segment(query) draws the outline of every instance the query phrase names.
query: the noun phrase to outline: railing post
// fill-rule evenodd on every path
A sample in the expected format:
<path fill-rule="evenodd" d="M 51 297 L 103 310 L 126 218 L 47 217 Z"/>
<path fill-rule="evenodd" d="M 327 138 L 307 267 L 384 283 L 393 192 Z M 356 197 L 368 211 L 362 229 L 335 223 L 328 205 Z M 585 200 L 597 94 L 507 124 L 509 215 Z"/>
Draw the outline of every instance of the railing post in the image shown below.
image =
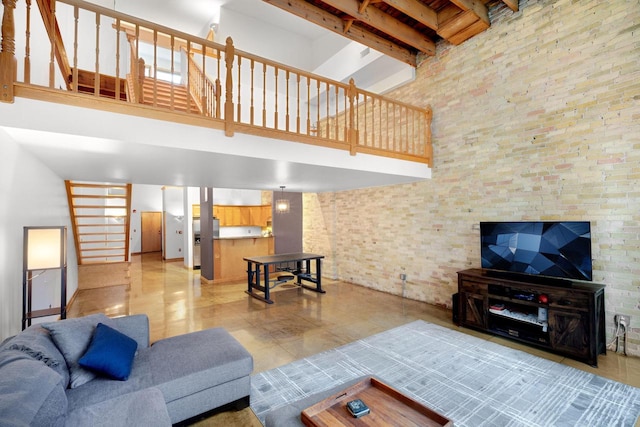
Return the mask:
<path fill-rule="evenodd" d="M 3 12 L 1 29 L 0 58 L 0 101 L 10 103 L 14 103 L 14 83 L 17 78 L 17 60 L 15 56 L 15 35 L 14 12 L 16 5 L 16 0 L 2 0 L 4 14 Z"/>
<path fill-rule="evenodd" d="M 232 70 L 235 53 L 235 51 L 231 37 L 227 37 L 226 41 L 225 54 L 226 76 L 226 80 L 225 84 L 226 88 L 225 95 L 225 112 L 224 116 L 225 124 L 225 135 L 229 137 L 234 136 L 234 115 L 233 92 Z"/>
<path fill-rule="evenodd" d="M 350 155 L 355 156 L 357 151 L 358 137 L 358 131 L 355 126 L 355 112 L 354 108 L 357 91 L 354 80 L 352 77 L 349 82 L 348 96 L 349 100 L 349 114 L 347 136 L 347 140 L 349 144 L 350 148 Z"/>
<path fill-rule="evenodd" d="M 427 159 L 427 164 L 429 167 L 433 167 L 433 158 L 432 135 L 431 126 L 432 122 L 433 114 L 431 107 L 427 105 L 425 112 L 425 139 L 424 154 Z"/>

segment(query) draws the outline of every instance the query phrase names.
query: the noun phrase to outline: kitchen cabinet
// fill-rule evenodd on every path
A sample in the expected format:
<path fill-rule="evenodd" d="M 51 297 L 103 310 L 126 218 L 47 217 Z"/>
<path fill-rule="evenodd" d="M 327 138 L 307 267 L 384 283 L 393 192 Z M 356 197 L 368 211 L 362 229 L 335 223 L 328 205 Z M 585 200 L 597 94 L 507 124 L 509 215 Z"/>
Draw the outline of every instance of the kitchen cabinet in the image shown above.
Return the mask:
<path fill-rule="evenodd" d="M 220 220 L 220 227 L 241 226 L 255 226 L 266 227 L 268 221 L 271 221 L 271 205 L 258 205 L 254 206 L 238 205 L 214 205 L 213 210 L 213 215 Z M 196 205 L 194 205 L 194 218 L 196 215 Z M 199 205 L 197 210 L 199 218 Z"/>

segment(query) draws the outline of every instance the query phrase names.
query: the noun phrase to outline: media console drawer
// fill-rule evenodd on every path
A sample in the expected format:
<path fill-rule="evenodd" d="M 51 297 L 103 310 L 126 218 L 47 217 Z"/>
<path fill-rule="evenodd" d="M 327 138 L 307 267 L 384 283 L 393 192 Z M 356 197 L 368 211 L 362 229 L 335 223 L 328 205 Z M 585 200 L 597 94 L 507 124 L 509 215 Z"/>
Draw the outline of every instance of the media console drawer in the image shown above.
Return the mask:
<path fill-rule="evenodd" d="M 597 366 L 597 356 L 606 352 L 604 321 L 604 285 L 567 280 L 560 282 L 551 280 L 549 285 L 544 284 L 544 279 L 536 278 L 536 283 L 527 283 L 527 276 L 519 277 L 512 275 L 507 278 L 501 278 L 481 269 L 471 269 L 458 272 L 458 290 L 459 294 L 458 317 L 460 325 L 509 338 Z"/>

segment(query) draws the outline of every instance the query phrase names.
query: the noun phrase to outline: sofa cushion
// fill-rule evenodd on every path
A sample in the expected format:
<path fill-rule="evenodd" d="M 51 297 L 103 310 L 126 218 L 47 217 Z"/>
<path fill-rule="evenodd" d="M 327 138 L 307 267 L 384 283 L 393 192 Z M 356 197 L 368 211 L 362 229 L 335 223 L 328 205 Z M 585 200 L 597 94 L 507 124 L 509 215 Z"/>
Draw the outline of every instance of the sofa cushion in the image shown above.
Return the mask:
<path fill-rule="evenodd" d="M 68 416 L 66 427 L 118 427 L 141 426 L 171 426 L 171 421 L 161 392 L 155 388 L 147 388 L 142 390 L 116 396 L 110 399 L 71 411 Z"/>
<path fill-rule="evenodd" d="M 8 349 L 20 351 L 31 357 L 44 363 L 62 376 L 63 380 L 64 388 L 68 387 L 69 379 L 69 371 L 65 359 L 53 341 L 48 330 L 43 328 L 39 325 L 32 325 L 20 333 L 4 343 L 1 349 Z"/>
<path fill-rule="evenodd" d="M 98 323 L 88 349 L 85 353 L 79 360 L 79 365 L 83 367 L 104 375 L 110 378 L 122 381 L 127 380 L 130 374 L 137 347 L 136 341 L 122 333 L 102 323 Z"/>
<path fill-rule="evenodd" d="M 92 405 L 115 397 L 151 387 L 153 386 L 150 358 L 150 348 L 146 349 L 139 349 L 134 359 L 131 373 L 127 381 L 115 381 L 103 376 L 98 376 L 91 381 L 75 388 L 66 390 L 69 408 L 69 413 L 83 407 Z"/>
<path fill-rule="evenodd" d="M 96 325 L 101 322 L 110 326 L 111 324 L 109 318 L 103 314 L 95 314 L 79 318 L 67 319 L 55 322 L 41 324 L 45 329 L 49 330 L 52 338 L 57 347 L 63 355 L 69 369 L 70 379 L 69 388 L 75 388 L 95 378 L 96 374 L 89 370 L 83 368 L 77 363 L 81 356 L 86 352 L 94 332 Z"/>
<path fill-rule="evenodd" d="M 0 425 L 60 426 L 64 425 L 67 409 L 67 401 L 62 377 L 41 361 L 35 360 L 22 352 L 14 350 L 2 350 L 0 354 Z"/>
<path fill-rule="evenodd" d="M 236 379 L 250 375 L 253 369 L 253 358 L 240 343 L 222 328 L 214 328 L 164 339 L 154 343 L 150 348 L 153 377 L 154 385 L 161 389 L 165 397 L 165 401 L 169 402 Z"/>

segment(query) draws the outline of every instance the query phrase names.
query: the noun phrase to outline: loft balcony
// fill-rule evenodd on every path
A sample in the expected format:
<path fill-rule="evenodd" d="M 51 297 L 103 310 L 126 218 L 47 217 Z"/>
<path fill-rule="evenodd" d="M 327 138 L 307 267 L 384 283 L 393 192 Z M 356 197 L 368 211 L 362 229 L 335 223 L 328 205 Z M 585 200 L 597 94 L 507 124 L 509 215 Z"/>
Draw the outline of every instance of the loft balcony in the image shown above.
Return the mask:
<path fill-rule="evenodd" d="M 431 132 L 431 109 L 427 106 L 414 106 L 359 89 L 353 80 L 347 84 L 322 77 L 235 49 L 230 38 L 223 44 L 193 36 L 92 4 L 77 0 L 39 0 L 35 3 L 4 0 L 2 42 L 0 56 L 0 100 L 11 104 L 17 97 L 165 121 L 218 130 L 228 137 L 243 134 L 345 151 L 352 156 L 362 154 L 422 164 L 427 171 L 432 163 Z"/>

